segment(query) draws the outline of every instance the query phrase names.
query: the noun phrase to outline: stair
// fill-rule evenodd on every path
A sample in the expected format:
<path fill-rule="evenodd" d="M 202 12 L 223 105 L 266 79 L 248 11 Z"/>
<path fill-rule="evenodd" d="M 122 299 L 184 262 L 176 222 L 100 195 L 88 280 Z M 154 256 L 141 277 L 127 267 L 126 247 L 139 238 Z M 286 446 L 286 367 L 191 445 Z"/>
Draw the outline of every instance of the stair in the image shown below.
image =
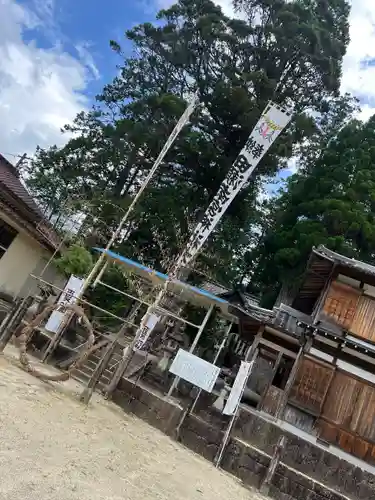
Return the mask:
<path fill-rule="evenodd" d="M 110 382 L 116 369 L 118 364 L 122 358 L 123 347 L 117 344 L 115 350 L 106 368 L 100 378 L 96 387 L 96 390 L 103 391 Z M 100 360 L 102 352 L 101 354 L 94 353 L 89 357 L 81 367 L 77 369 L 72 372 L 72 378 L 84 384 L 86 384 L 91 377 L 96 367 Z"/>

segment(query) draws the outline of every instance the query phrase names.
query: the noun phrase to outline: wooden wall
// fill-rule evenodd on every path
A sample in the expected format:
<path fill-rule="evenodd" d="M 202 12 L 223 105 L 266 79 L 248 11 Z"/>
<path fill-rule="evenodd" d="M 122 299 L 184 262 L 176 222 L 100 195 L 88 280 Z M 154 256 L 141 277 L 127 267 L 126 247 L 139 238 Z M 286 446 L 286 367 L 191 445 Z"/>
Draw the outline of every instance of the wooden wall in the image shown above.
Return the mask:
<path fill-rule="evenodd" d="M 333 367 L 315 362 L 307 358 L 304 358 L 299 367 L 289 398 L 296 406 L 309 410 L 312 414 L 319 415 L 332 379 L 333 373 Z"/>
<path fill-rule="evenodd" d="M 303 409 L 316 417 L 316 427 L 320 438 L 341 448 L 347 452 L 371 463 L 375 463 L 375 387 L 370 384 L 336 368 L 314 360 L 304 357 L 299 367 L 289 400 L 291 404 Z"/>
<path fill-rule="evenodd" d="M 352 287 L 346 284 L 334 281 L 329 288 L 323 308 L 323 314 L 328 318 L 333 321 L 344 329 L 364 339 L 375 342 L 375 298 L 368 295 L 361 289 Z"/>
<path fill-rule="evenodd" d="M 356 289 L 346 284 L 335 281 L 330 285 L 324 305 L 323 312 L 336 323 L 345 329 L 349 330 L 352 324 L 358 304 L 359 298 L 362 290 Z"/>

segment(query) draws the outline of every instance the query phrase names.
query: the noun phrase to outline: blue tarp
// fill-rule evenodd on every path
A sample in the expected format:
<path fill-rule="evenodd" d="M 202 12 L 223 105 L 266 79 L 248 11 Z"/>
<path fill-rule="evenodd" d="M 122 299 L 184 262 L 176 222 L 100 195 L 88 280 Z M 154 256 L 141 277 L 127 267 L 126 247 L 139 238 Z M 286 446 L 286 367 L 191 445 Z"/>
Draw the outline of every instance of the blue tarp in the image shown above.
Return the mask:
<path fill-rule="evenodd" d="M 229 303 L 225 300 L 197 287 L 190 285 L 179 280 L 171 280 L 171 287 L 178 293 L 179 291 L 187 295 L 186 299 L 198 305 L 206 306 L 215 305 L 219 307 L 224 314 L 229 314 L 228 309 Z M 166 274 L 156 271 L 133 260 L 127 258 L 121 255 L 108 250 L 107 252 L 104 248 L 95 248 L 95 250 L 101 253 L 106 253 L 107 257 L 125 266 L 130 271 L 154 282 L 164 282 L 169 278 Z"/>

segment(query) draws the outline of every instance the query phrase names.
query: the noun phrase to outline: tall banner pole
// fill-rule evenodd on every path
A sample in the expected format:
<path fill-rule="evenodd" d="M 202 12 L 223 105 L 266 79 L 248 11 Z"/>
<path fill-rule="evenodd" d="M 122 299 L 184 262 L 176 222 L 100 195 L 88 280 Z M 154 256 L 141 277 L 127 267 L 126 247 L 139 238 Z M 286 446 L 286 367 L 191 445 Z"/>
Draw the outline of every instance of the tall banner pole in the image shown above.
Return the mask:
<path fill-rule="evenodd" d="M 248 140 L 238 156 L 220 187 L 218 192 L 209 205 L 202 220 L 196 227 L 183 251 L 177 259 L 176 266 L 178 269 L 186 267 L 197 255 L 201 248 L 220 220 L 235 197 L 244 186 L 259 163 L 285 127 L 287 126 L 291 118 L 291 114 L 286 110 L 275 104 L 269 103 L 258 122 L 254 128 Z"/>
<path fill-rule="evenodd" d="M 104 252 L 100 254 L 98 259 L 91 271 L 85 280 L 78 296 L 78 299 L 82 297 L 85 292 L 97 275 L 106 259 L 106 254 L 120 235 L 136 205 L 150 181 L 159 167 L 170 148 L 187 122 L 188 122 L 192 113 L 193 113 L 199 102 L 197 94 L 195 94 L 170 135 L 163 148 L 150 171 L 136 195 L 133 199 L 125 214 L 121 220 L 117 228 L 113 233 L 105 248 Z"/>
<path fill-rule="evenodd" d="M 197 225 L 184 249 L 181 253 L 170 271 L 162 289 L 157 296 L 154 302 L 148 309 L 136 334 L 137 338 L 150 314 L 156 313 L 159 305 L 164 297 L 170 282 L 179 277 L 182 270 L 186 268 L 196 257 L 205 242 L 217 225 L 234 198 L 245 185 L 261 160 L 291 119 L 291 112 L 270 101 L 254 128 L 248 140 L 235 161 L 221 185 L 218 192 L 209 205 L 201 222 Z"/>

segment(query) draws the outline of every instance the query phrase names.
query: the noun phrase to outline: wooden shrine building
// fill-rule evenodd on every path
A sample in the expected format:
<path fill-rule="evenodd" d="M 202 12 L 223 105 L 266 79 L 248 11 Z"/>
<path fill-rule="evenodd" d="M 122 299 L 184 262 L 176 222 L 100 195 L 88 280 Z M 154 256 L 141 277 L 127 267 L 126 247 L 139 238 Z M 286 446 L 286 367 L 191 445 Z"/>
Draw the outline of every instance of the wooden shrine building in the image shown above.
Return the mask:
<path fill-rule="evenodd" d="M 268 371 L 260 371 L 264 386 L 256 409 L 272 415 L 315 437 L 319 442 L 339 448 L 351 455 L 371 464 L 375 464 L 375 266 L 345 257 L 320 246 L 312 251 L 301 287 L 289 305 L 282 304 L 271 313 L 255 337 L 254 330 L 248 327 L 249 318 L 244 316 L 241 321 L 242 338 L 253 337 L 259 344 L 258 366 L 268 360 Z M 255 371 L 255 380 L 260 375 Z"/>

